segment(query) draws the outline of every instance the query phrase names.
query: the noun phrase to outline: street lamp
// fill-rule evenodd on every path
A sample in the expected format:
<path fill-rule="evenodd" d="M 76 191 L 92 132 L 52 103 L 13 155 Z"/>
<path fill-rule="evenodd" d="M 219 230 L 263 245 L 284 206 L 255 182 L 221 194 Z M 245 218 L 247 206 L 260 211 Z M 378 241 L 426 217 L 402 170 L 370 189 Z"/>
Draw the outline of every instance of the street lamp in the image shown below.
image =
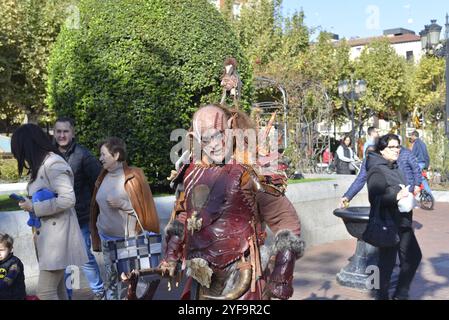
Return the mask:
<path fill-rule="evenodd" d="M 438 57 L 445 57 L 446 61 L 446 70 L 445 74 L 446 90 L 445 118 L 445 129 L 446 137 L 449 137 L 449 40 L 449 15 L 446 13 L 445 36 L 444 45 L 441 45 L 440 38 L 442 27 L 436 24 L 436 20 L 431 20 L 431 24 L 425 26 L 425 29 L 420 32 L 422 48 L 430 54 L 434 55 Z"/>
<path fill-rule="evenodd" d="M 351 136 L 353 147 L 354 152 L 356 153 L 355 129 L 354 120 L 354 111 L 355 101 L 359 99 L 366 91 L 366 80 L 355 80 L 355 82 L 352 78 L 348 80 L 339 81 L 338 86 L 338 91 L 340 96 L 344 98 L 352 101 L 351 114 Z"/>

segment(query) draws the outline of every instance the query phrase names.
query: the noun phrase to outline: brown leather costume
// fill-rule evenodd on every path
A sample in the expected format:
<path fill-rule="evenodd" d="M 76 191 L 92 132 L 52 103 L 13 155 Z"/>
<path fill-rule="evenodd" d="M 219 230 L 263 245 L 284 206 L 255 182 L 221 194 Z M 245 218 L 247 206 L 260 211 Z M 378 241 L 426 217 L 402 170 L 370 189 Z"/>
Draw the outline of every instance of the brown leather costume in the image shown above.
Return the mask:
<path fill-rule="evenodd" d="M 272 295 L 285 299 L 292 295 L 291 283 L 295 261 L 303 252 L 287 252 L 288 263 L 282 263 L 283 269 L 278 271 L 286 273 L 279 277 L 273 276 L 271 281 L 277 281 L 279 286 L 290 286 L 287 290 L 273 288 L 270 296 L 263 293 L 266 282 L 270 280 L 270 274 L 266 266 L 268 261 L 263 262 L 259 251 L 265 239 L 264 223 L 269 225 L 274 234 L 288 230 L 295 237 L 299 237 L 300 233 L 299 219 L 294 208 L 278 188 L 261 183 L 261 179 L 251 167 L 239 164 L 232 164 L 208 166 L 191 164 L 184 167 L 176 179 L 185 188 L 178 196 L 171 222 L 167 228 L 165 261 L 183 260 L 183 266 L 189 268 L 188 262 L 198 258 L 206 261 L 212 272 L 209 286 L 201 285 L 199 295 L 191 293 L 190 297 L 202 299 L 208 296 L 226 296 L 226 292 L 231 292 L 235 289 L 229 279 L 234 278 L 241 268 L 251 268 L 251 283 L 233 298 L 258 300 L 268 298 Z M 169 228 L 175 223 L 184 230 L 179 234 Z M 276 266 L 276 259 L 285 260 L 285 254 L 271 260 Z M 198 190 L 206 194 L 198 196 Z M 197 201 L 199 196 L 204 201 Z"/>
<path fill-rule="evenodd" d="M 201 230 L 192 233 L 187 229 L 186 259 L 203 258 L 215 267 L 223 268 L 231 263 L 240 259 L 249 247 L 249 239 L 254 232 L 252 223 L 255 215 L 255 199 L 245 195 L 239 182 L 246 170 L 242 165 L 229 165 L 204 168 L 199 166 L 191 165 L 186 173 L 187 177 L 184 182 L 186 187 L 185 192 L 187 219 L 192 218 L 192 213 L 199 209 L 193 206 L 194 189 L 199 185 L 206 185 L 210 191 L 209 199 L 205 205 L 199 213 L 202 223 Z"/>

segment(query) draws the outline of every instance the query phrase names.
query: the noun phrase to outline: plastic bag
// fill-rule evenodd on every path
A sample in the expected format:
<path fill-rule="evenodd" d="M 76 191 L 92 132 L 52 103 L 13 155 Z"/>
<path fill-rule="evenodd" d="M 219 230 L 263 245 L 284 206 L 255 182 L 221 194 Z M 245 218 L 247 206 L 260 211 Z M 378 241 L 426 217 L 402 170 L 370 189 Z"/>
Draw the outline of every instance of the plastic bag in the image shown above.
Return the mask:
<path fill-rule="evenodd" d="M 410 192 L 409 192 L 407 197 L 403 198 L 398 201 L 398 208 L 401 213 L 407 213 L 411 212 L 416 205 L 416 201 L 414 195 Z M 405 188 L 409 189 L 410 187 L 411 186 L 404 187 L 406 186 L 401 185 L 400 184 L 401 188 Z"/>

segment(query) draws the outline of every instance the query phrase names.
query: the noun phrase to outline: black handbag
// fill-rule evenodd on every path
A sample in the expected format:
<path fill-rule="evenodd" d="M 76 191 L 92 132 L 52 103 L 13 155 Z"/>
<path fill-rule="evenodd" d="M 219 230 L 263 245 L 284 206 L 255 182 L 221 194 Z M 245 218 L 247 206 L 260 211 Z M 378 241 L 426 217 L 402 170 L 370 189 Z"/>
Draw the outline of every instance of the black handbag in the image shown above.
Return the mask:
<path fill-rule="evenodd" d="M 387 213 L 383 219 L 380 213 L 380 199 L 376 198 L 375 206 L 371 208 L 370 216 L 367 227 L 362 236 L 363 241 L 372 245 L 373 246 L 381 248 L 384 247 L 393 247 L 397 245 L 400 240 L 399 236 L 398 229 L 391 216 Z"/>

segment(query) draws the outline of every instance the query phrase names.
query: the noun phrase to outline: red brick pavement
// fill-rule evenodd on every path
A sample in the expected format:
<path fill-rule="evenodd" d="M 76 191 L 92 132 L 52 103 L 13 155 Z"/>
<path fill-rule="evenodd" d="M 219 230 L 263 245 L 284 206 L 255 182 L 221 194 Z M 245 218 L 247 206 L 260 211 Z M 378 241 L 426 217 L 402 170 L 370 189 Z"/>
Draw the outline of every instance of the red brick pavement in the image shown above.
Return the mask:
<path fill-rule="evenodd" d="M 422 261 L 410 290 L 411 299 L 420 300 L 445 300 L 449 298 L 449 203 L 437 203 L 433 211 L 414 210 L 414 226 L 416 235 L 422 251 L 423 257 Z M 350 288 L 343 287 L 336 282 L 336 274 L 348 263 L 348 259 L 355 251 L 356 239 L 338 241 L 309 248 L 304 256 L 296 265 L 294 282 L 295 288 L 293 299 L 306 299 L 359 300 L 372 299 L 368 293 Z"/>

